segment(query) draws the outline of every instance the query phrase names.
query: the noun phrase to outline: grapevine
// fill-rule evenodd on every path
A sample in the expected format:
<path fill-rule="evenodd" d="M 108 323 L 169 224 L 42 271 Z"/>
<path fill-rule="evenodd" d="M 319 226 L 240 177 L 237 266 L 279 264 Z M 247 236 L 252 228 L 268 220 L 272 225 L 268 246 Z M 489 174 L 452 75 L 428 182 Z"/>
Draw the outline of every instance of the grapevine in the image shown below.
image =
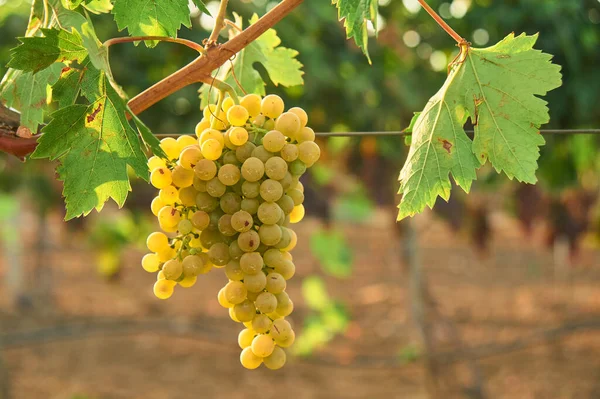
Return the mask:
<path fill-rule="evenodd" d="M 142 258 L 142 268 L 158 275 L 153 291 L 157 298 L 169 299 L 177 286 L 188 288 L 193 286 L 200 275 L 208 273 L 214 268 L 223 270 L 229 281 L 217 294 L 219 304 L 228 309 L 231 319 L 244 324 L 245 329 L 240 332 L 238 342 L 242 350 L 240 360 L 244 368 L 255 369 L 263 363 L 268 369 L 280 369 L 286 362 L 285 348 L 294 342 L 295 334 L 287 318 L 295 306 L 285 290 L 288 281 L 296 274 L 291 251 L 296 246 L 297 236 L 290 226 L 304 218 L 303 186 L 299 179 L 319 158 L 320 150 L 314 139 L 314 131 L 307 126 L 308 116 L 301 108 L 292 108 L 284 112 L 284 101 L 278 95 L 268 95 L 263 98 L 255 94 L 246 95 L 236 104 L 237 98 L 226 96 L 221 92 L 217 103 L 204 108 L 204 116 L 196 127 L 196 137 L 164 138 L 160 144 L 167 158 L 154 156 L 147 161 L 151 172 L 150 182 L 160 191 L 150 206 L 162 230 L 148 235 L 147 246 L 151 252 Z"/>

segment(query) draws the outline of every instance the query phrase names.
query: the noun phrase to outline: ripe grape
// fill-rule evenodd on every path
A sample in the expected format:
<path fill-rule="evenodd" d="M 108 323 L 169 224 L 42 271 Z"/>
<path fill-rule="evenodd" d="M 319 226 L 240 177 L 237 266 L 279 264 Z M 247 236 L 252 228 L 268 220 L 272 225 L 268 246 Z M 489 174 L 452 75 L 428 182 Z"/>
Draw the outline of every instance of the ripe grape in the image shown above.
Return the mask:
<path fill-rule="evenodd" d="M 238 343 L 241 349 L 244 349 L 250 347 L 254 338 L 256 334 L 254 330 L 250 328 L 246 328 L 239 333 L 238 338 Z"/>
<path fill-rule="evenodd" d="M 290 112 L 286 112 L 277 118 L 275 125 L 275 129 L 280 132 L 284 134 L 284 135 L 293 139 L 300 130 L 301 128 L 301 123 L 300 119 L 296 113 Z"/>
<path fill-rule="evenodd" d="M 152 202 L 151 205 L 151 209 L 152 213 L 156 216 L 158 216 L 158 211 L 159 213 L 160 209 L 166 205 L 159 197 L 155 197 Z"/>
<path fill-rule="evenodd" d="M 240 105 L 244 107 L 248 112 L 250 116 L 254 118 L 260 114 L 261 110 L 261 99 L 259 95 L 255 94 L 249 94 L 240 99 Z"/>
<path fill-rule="evenodd" d="M 239 281 L 243 280 L 244 276 L 244 273 L 240 267 L 240 262 L 234 259 L 233 259 L 229 261 L 225 267 L 225 273 L 228 278 L 233 281 Z"/>
<path fill-rule="evenodd" d="M 250 158 L 252 153 L 256 147 L 256 145 L 249 141 L 244 144 L 240 146 L 235 150 L 236 158 L 237 158 L 239 162 L 243 163 L 249 158 Z"/>
<path fill-rule="evenodd" d="M 148 254 L 146 254 L 142 259 L 142 266 L 145 271 L 152 273 L 156 272 L 159 270 L 160 262 L 159 258 L 156 254 L 152 253 Z"/>
<path fill-rule="evenodd" d="M 320 148 L 315 142 L 311 141 L 306 141 L 298 144 L 299 156 L 298 154 L 299 159 L 303 162 L 308 166 L 312 166 L 320 157 Z"/>
<path fill-rule="evenodd" d="M 258 334 L 253 340 L 251 346 L 252 352 L 257 356 L 263 358 L 271 355 L 275 347 L 275 343 L 271 336 L 263 334 Z"/>
<path fill-rule="evenodd" d="M 195 285 L 197 281 L 197 277 L 195 276 L 187 276 L 182 279 L 182 280 L 177 283 L 184 288 L 189 288 Z"/>
<path fill-rule="evenodd" d="M 250 347 L 245 347 L 242 351 L 240 355 L 240 361 L 243 367 L 247 369 L 256 369 L 262 364 L 263 360 L 261 357 L 255 355 L 252 351 Z"/>
<path fill-rule="evenodd" d="M 176 141 L 179 146 L 179 150 L 181 154 L 184 151 L 186 147 L 195 145 L 197 144 L 197 140 L 194 136 L 188 135 L 183 135 L 179 137 L 178 137 Z M 179 158 L 181 157 L 179 154 Z"/>
<path fill-rule="evenodd" d="M 217 160 L 221 156 L 223 148 L 223 144 L 216 140 L 211 138 L 207 140 L 202 144 L 201 149 L 202 154 L 206 159 L 211 160 Z"/>
<path fill-rule="evenodd" d="M 203 230 L 207 228 L 210 222 L 210 219 L 209 214 L 203 211 L 197 211 L 192 214 L 191 219 L 190 219 L 194 227 L 198 229 L 199 230 Z"/>
<path fill-rule="evenodd" d="M 199 192 L 196 197 L 196 204 L 199 209 L 206 212 L 211 212 L 216 209 L 219 205 L 219 201 L 205 192 Z"/>
<path fill-rule="evenodd" d="M 251 326 L 253 330 L 257 333 L 265 334 L 271 327 L 272 323 L 271 319 L 265 314 L 259 314 L 254 317 L 254 318 L 251 323 Z"/>
<path fill-rule="evenodd" d="M 270 202 L 263 202 L 259 207 L 257 213 L 259 219 L 262 223 L 267 224 L 276 224 L 280 217 L 282 211 L 280 207 L 276 203 Z"/>
<path fill-rule="evenodd" d="M 227 186 L 232 186 L 236 184 L 240 179 L 240 174 L 241 176 L 240 169 L 235 165 L 229 164 L 225 164 L 219 169 L 218 173 L 218 177 L 221 182 Z"/>
<path fill-rule="evenodd" d="M 260 238 L 257 232 L 253 230 L 250 230 L 239 234 L 237 241 L 240 248 L 245 252 L 252 252 L 256 250 L 260 244 Z"/>
<path fill-rule="evenodd" d="M 159 299 L 167 299 L 171 297 L 174 291 L 174 288 L 177 283 L 173 281 L 161 279 L 155 282 L 153 289 L 154 295 Z"/>
<path fill-rule="evenodd" d="M 270 152 L 274 153 L 278 152 L 282 150 L 286 143 L 286 138 L 283 133 L 277 130 L 272 130 L 264 135 L 262 142 L 264 149 Z"/>
<path fill-rule="evenodd" d="M 173 160 L 179 158 L 180 146 L 174 138 L 169 137 L 161 140 L 160 145 L 161 148 L 165 153 L 169 159 L 169 160 Z"/>
<path fill-rule="evenodd" d="M 250 213 L 243 210 L 240 210 L 233 214 L 231 218 L 231 226 L 238 232 L 245 232 L 251 229 L 253 225 L 253 219 Z"/>
<path fill-rule="evenodd" d="M 193 186 L 188 186 L 190 187 L 185 187 L 180 189 L 178 193 L 179 200 L 183 205 L 188 207 L 192 207 L 196 205 L 196 196 L 198 192 L 197 191 Z"/>
<path fill-rule="evenodd" d="M 183 272 L 183 268 L 182 263 L 177 260 L 173 259 L 166 262 L 163 266 L 162 270 L 166 279 L 169 280 L 176 280 L 181 276 Z"/>
<path fill-rule="evenodd" d="M 252 157 L 258 158 L 258 159 L 264 163 L 266 163 L 268 159 L 269 159 L 274 156 L 274 154 L 268 151 L 261 145 L 262 146 L 257 146 L 252 152 Z"/>
<path fill-rule="evenodd" d="M 265 166 L 263 162 L 259 159 L 255 157 L 248 157 L 244 162 L 241 169 L 241 173 L 244 179 L 249 182 L 256 182 L 260 180 L 263 176 L 265 172 Z"/>
<path fill-rule="evenodd" d="M 302 143 L 308 141 L 314 141 L 315 139 L 315 134 L 314 130 L 308 127 L 303 127 L 305 128 L 302 128 L 298 134 L 297 133 L 296 139 L 298 143 Z"/>
<path fill-rule="evenodd" d="M 295 274 L 295 267 L 294 263 L 290 260 L 285 259 L 285 260 L 276 267 L 275 266 L 275 271 L 281 275 L 286 280 L 290 280 Z"/>
<path fill-rule="evenodd" d="M 265 174 L 270 178 L 275 180 L 279 180 L 283 179 L 288 171 L 288 166 L 286 162 L 282 158 L 278 157 L 272 157 L 266 161 L 265 166 Z"/>
<path fill-rule="evenodd" d="M 228 97 L 224 99 L 222 103 L 222 110 L 226 112 L 233 106 L 235 105 L 235 104 L 234 100 L 230 97 Z"/>
<path fill-rule="evenodd" d="M 305 214 L 305 210 L 303 205 L 301 204 L 296 206 L 295 206 L 290 214 L 290 223 L 297 223 L 303 219 Z"/>
<path fill-rule="evenodd" d="M 280 96 L 274 95 L 268 95 L 263 98 L 261 105 L 261 110 L 262 114 L 269 118 L 274 119 L 278 117 L 283 113 L 284 109 L 284 103 Z"/>
<path fill-rule="evenodd" d="M 277 298 L 272 293 L 268 292 L 262 292 L 257 298 L 255 302 L 255 306 L 261 313 L 266 314 L 271 313 L 275 311 L 277 307 Z"/>
<path fill-rule="evenodd" d="M 204 262 L 201 256 L 195 255 L 188 255 L 183 259 L 182 264 L 182 269 L 183 275 L 187 277 L 192 276 L 196 276 L 200 274 L 204 266 Z"/>
<path fill-rule="evenodd" d="M 306 126 L 308 122 L 308 116 L 307 114 L 302 108 L 298 107 L 292 107 L 294 108 L 290 108 L 288 112 L 291 112 L 295 114 L 299 117 L 301 124 L 302 128 Z"/>
<path fill-rule="evenodd" d="M 277 346 L 273 350 L 272 354 L 264 358 L 263 357 L 263 362 L 266 367 L 271 370 L 277 370 L 281 368 L 285 365 L 286 361 L 286 354 L 284 350 Z"/>
<path fill-rule="evenodd" d="M 193 230 L 193 226 L 191 222 L 187 219 L 183 219 L 181 220 L 180 220 L 177 226 L 177 230 L 182 234 L 184 235 L 188 234 Z"/>
<path fill-rule="evenodd" d="M 207 159 L 203 159 L 198 162 L 194 168 L 194 172 L 197 177 L 202 180 L 206 181 L 210 180 L 216 176 L 217 172 L 217 167 L 215 163 L 211 160 Z"/>
<path fill-rule="evenodd" d="M 281 150 L 281 157 L 287 162 L 291 162 L 297 159 L 299 151 L 297 145 L 288 143 L 286 143 Z"/>
<path fill-rule="evenodd" d="M 166 205 L 172 205 L 179 199 L 178 196 L 178 192 L 177 188 L 171 185 L 168 186 L 160 190 L 159 193 L 158 198 Z"/>
<path fill-rule="evenodd" d="M 227 112 L 227 119 L 231 125 L 236 126 L 244 126 L 250 117 L 249 113 L 247 109 L 240 105 L 233 105 Z"/>
<path fill-rule="evenodd" d="M 208 119 L 203 119 L 196 125 L 195 129 L 195 133 L 198 138 L 199 138 L 202 132 L 207 129 L 210 128 L 210 121 L 209 123 Z"/>
<path fill-rule="evenodd" d="M 272 324 L 270 332 L 270 336 L 275 340 L 282 340 L 286 339 L 290 336 L 292 332 L 292 328 L 290 324 L 287 320 L 283 319 L 276 319 Z"/>
<path fill-rule="evenodd" d="M 241 304 L 237 304 L 232 308 L 236 318 L 241 322 L 247 322 L 252 320 L 256 314 L 256 309 L 254 303 L 247 299 L 240 303 Z"/>
<path fill-rule="evenodd" d="M 209 180 L 206 184 L 206 192 L 211 196 L 217 198 L 219 198 L 225 194 L 227 188 L 225 184 L 222 183 L 218 177 L 214 177 L 213 179 Z"/>
<path fill-rule="evenodd" d="M 150 181 L 152 185 L 156 188 L 161 189 L 171 185 L 172 181 L 172 175 L 170 170 L 166 167 L 158 167 L 153 170 L 150 176 Z"/>
<path fill-rule="evenodd" d="M 245 284 L 239 281 L 230 281 L 224 288 L 223 294 L 228 303 L 235 305 L 241 303 L 246 300 L 247 294 L 247 289 L 245 286 Z"/>
<path fill-rule="evenodd" d="M 228 263 L 230 259 L 229 252 L 229 246 L 222 242 L 218 242 L 213 244 L 210 248 L 208 252 L 208 256 L 211 262 L 216 266 L 224 266 Z"/>
<path fill-rule="evenodd" d="M 164 233 L 158 232 L 154 232 L 149 235 L 146 242 L 148 249 L 153 252 L 159 252 L 163 251 L 169 247 L 168 237 Z"/>
<path fill-rule="evenodd" d="M 259 229 L 259 236 L 262 243 L 268 246 L 273 246 L 280 242 L 282 235 L 282 231 L 280 225 L 273 225 L 263 224 Z"/>
<path fill-rule="evenodd" d="M 267 281 L 266 286 L 267 291 L 273 294 L 278 294 L 284 291 L 286 287 L 286 281 L 283 276 L 278 273 L 269 273 L 266 277 Z"/>
<path fill-rule="evenodd" d="M 227 300 L 225 296 L 225 287 L 223 287 L 218 293 L 217 298 L 220 305 L 225 308 L 232 308 L 234 305 L 228 301 Z"/>
<path fill-rule="evenodd" d="M 263 265 L 263 259 L 259 252 L 249 252 L 242 255 L 240 259 L 240 266 L 242 271 L 246 274 L 252 275 L 261 272 Z"/>
<path fill-rule="evenodd" d="M 241 210 L 245 211 L 252 215 L 254 215 L 257 213 L 260 203 L 258 199 L 254 198 L 244 198 L 241 203 Z"/>
<path fill-rule="evenodd" d="M 249 138 L 248 132 L 245 128 L 241 127 L 235 127 L 230 130 L 229 131 L 229 138 L 232 144 L 236 145 L 234 146 L 239 146 L 244 145 L 248 140 L 248 136 Z"/>
<path fill-rule="evenodd" d="M 263 272 L 260 272 L 256 274 L 245 274 L 244 279 L 244 285 L 249 292 L 253 292 L 258 293 L 264 290 L 266 286 L 267 282 L 267 278 Z"/>
<path fill-rule="evenodd" d="M 186 169 L 178 165 L 173 169 L 172 174 L 172 183 L 176 186 L 181 188 L 186 187 L 192 186 L 193 183 L 194 173 L 192 170 Z"/>
<path fill-rule="evenodd" d="M 148 161 L 147 164 L 150 171 L 151 172 L 155 169 L 161 167 L 166 167 L 166 161 L 156 156 L 152 156 Z"/>

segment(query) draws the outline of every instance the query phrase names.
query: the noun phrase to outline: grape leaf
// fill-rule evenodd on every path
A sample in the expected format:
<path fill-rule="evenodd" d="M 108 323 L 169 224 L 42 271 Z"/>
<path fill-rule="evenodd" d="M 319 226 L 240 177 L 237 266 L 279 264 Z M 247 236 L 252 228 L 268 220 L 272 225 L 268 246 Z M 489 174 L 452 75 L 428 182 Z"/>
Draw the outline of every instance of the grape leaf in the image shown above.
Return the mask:
<path fill-rule="evenodd" d="M 139 177 L 148 179 L 148 172 L 145 155 L 141 150 L 138 136 L 127 120 L 125 102 L 120 98 L 103 71 L 95 71 L 101 78 L 92 77 L 93 73 L 87 73 L 88 79 L 102 83 L 99 89 L 101 95 L 89 105 L 70 105 L 51 114 L 51 121 L 44 129 L 38 145 L 31 157 L 38 158 L 60 159 L 61 164 L 58 169 L 59 177 L 64 183 L 63 193 L 67 209 L 66 220 L 88 214 L 93 209 L 101 210 L 105 202 L 111 197 L 121 207 L 124 203 L 131 188 L 127 171 L 129 165 Z"/>
<path fill-rule="evenodd" d="M 19 38 L 21 44 L 11 50 L 11 58 L 7 66 L 27 72 L 31 71 L 35 73 L 40 70 L 46 68 L 56 62 L 83 60 L 87 54 L 87 50 L 83 45 L 81 35 L 75 30 L 69 32 L 64 30 L 54 29 L 40 29 L 45 36 Z"/>
<path fill-rule="evenodd" d="M 177 32 L 181 26 L 191 27 L 190 13 L 188 5 L 188 0 L 115 0 L 113 9 L 112 11 L 119 30 L 127 28 L 131 36 L 162 36 L 177 37 Z M 196 0 L 197 4 L 202 2 Z"/>
<path fill-rule="evenodd" d="M 358 46 L 366 56 L 370 64 L 371 62 L 368 50 L 368 39 L 367 22 L 371 21 L 376 32 L 377 30 L 378 0 L 332 0 L 332 4 L 336 5 L 338 9 L 338 16 L 339 20 L 344 20 L 344 26 L 346 29 L 348 39 L 353 38 Z"/>
<path fill-rule="evenodd" d="M 113 6 L 110 0 L 86 0 L 83 5 L 84 8 L 93 13 L 96 14 L 108 13 L 112 10 Z"/>
<path fill-rule="evenodd" d="M 560 66 L 551 63 L 551 56 L 533 48 L 538 35 L 531 36 L 511 34 L 494 46 L 482 49 L 464 47 L 459 60 L 454 65 L 444 85 L 438 93 L 432 97 L 414 124 L 411 146 L 407 160 L 400 174 L 400 191 L 403 195 L 399 208 L 398 220 L 422 211 L 427 206 L 432 207 L 439 196 L 448 201 L 451 185 L 449 174 L 453 176 L 456 183 L 468 193 L 475 177 L 477 168 L 489 159 L 496 170 L 522 182 L 535 183 L 539 147 L 545 143 L 539 132 L 540 126 L 550 120 L 545 101 L 538 97 L 561 85 Z M 475 128 L 475 138 L 471 142 L 464 130 L 464 125 L 469 117 Z"/>
<path fill-rule="evenodd" d="M 27 37 L 33 36 L 43 25 L 44 13 L 44 8 L 42 0 L 33 0 L 31 8 L 30 15 L 25 35 Z"/>
<path fill-rule="evenodd" d="M 211 15 L 205 4 L 204 4 L 202 0 L 192 0 L 195 5 L 204 13 L 210 16 Z"/>
<path fill-rule="evenodd" d="M 35 134 L 38 130 L 38 126 L 43 123 L 44 111 L 47 105 L 47 86 L 55 83 L 59 77 L 64 64 L 57 63 L 37 73 L 14 70 L 8 75 L 8 79 L 4 81 L 0 93 L 0 99 L 4 102 L 7 107 L 13 107 L 21 111 L 21 117 L 20 121 L 21 125 L 29 129 Z"/>

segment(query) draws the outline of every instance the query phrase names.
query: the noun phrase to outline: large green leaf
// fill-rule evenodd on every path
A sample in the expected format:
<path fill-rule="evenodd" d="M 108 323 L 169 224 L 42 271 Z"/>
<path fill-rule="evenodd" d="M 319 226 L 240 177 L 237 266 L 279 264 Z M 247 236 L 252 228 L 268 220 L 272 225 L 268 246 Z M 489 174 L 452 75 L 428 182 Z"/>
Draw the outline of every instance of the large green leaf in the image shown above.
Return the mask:
<path fill-rule="evenodd" d="M 414 124 L 411 145 L 407 161 L 400 173 L 400 191 L 403 195 L 399 208 L 398 220 L 422 211 L 427 206 L 432 207 L 439 196 L 448 201 L 451 187 L 450 173 L 456 183 L 468 193 L 475 177 L 477 168 L 489 159 L 496 170 L 522 182 L 535 183 L 539 147 L 545 143 L 539 132 L 540 126 L 550 120 L 545 101 L 537 97 L 561 85 L 560 66 L 551 63 L 551 56 L 533 48 L 538 36 L 521 35 L 517 37 L 511 34 L 499 43 L 486 49 L 464 48 L 460 58 L 454 65 L 443 87 L 428 103 Z M 469 117 L 475 128 L 475 138 L 471 142 L 464 130 L 464 125 Z"/>
<path fill-rule="evenodd" d="M 371 20 L 376 32 L 377 30 L 378 0 L 332 0 L 332 4 L 336 5 L 338 9 L 338 16 L 340 20 L 344 19 L 344 24 L 348 39 L 353 38 L 357 44 L 362 50 L 371 63 L 368 51 L 368 40 L 367 23 Z"/>

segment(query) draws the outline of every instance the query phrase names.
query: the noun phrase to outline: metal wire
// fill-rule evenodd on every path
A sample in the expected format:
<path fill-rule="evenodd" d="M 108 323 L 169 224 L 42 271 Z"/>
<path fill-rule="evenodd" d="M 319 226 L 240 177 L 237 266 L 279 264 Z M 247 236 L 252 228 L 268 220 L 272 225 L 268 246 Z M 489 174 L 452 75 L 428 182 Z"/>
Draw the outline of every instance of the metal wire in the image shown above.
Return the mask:
<path fill-rule="evenodd" d="M 314 134 L 319 137 L 362 137 L 373 136 L 377 137 L 379 136 L 383 137 L 390 136 L 407 136 L 412 134 L 404 130 L 403 130 L 401 131 L 383 131 L 361 132 L 318 132 Z M 540 134 L 548 136 L 558 135 L 556 136 L 573 135 L 600 135 L 600 129 L 545 129 L 540 130 Z M 176 137 L 184 135 L 194 135 L 192 134 L 177 134 L 156 134 L 157 138 Z M 466 130 L 467 134 L 472 135 L 474 134 L 474 130 Z"/>

